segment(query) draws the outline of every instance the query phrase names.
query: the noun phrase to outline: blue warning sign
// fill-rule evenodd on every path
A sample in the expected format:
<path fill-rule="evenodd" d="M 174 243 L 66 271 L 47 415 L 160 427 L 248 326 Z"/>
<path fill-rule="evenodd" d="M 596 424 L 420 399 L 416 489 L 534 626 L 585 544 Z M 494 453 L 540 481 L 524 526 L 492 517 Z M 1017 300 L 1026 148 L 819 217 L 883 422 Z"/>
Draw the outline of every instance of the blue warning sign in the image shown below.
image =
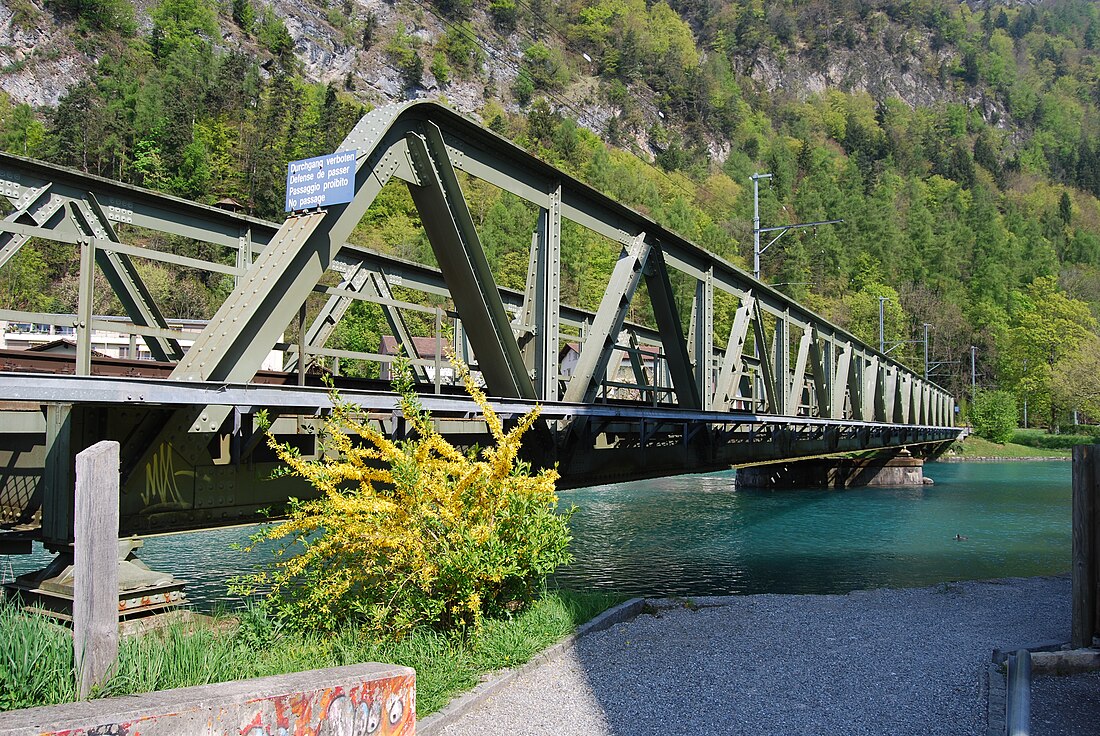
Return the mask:
<path fill-rule="evenodd" d="M 297 161 L 290 162 L 288 166 L 286 188 L 286 211 L 289 212 L 350 202 L 354 196 L 357 150 L 354 149 Z"/>

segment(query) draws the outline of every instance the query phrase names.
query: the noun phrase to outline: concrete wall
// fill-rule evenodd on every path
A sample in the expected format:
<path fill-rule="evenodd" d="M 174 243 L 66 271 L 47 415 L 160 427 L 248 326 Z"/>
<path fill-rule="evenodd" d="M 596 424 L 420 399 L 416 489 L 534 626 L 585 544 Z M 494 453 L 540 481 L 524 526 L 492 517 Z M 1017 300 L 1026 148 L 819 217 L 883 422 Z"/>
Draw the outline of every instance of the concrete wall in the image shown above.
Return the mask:
<path fill-rule="evenodd" d="M 95 733 L 122 736 L 338 736 L 412 736 L 415 732 L 415 672 L 410 668 L 370 663 L 256 679 L 163 691 L 149 694 L 0 713 L 0 736 L 32 733 L 53 736 L 90 736 Z"/>
<path fill-rule="evenodd" d="M 926 483 L 923 474 L 923 460 L 915 457 L 899 456 L 890 458 L 861 459 L 847 458 L 823 458 L 738 468 L 736 476 L 736 486 L 748 488 L 811 488 L 815 487 L 838 488 L 865 486 L 918 486 Z"/>

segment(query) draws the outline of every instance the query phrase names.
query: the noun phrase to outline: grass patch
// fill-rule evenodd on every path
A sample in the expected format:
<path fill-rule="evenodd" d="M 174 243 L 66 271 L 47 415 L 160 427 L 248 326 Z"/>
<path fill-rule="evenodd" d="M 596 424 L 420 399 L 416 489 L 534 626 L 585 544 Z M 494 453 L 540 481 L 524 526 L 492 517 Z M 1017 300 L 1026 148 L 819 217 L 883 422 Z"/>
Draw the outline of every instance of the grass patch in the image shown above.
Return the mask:
<path fill-rule="evenodd" d="M 973 458 L 1024 458 L 1031 457 L 1040 458 L 1044 457 L 1059 458 L 1069 457 L 1070 453 L 1068 449 L 1049 448 L 1028 446 L 1011 442 L 1003 444 L 994 443 L 972 434 L 964 440 L 953 444 L 951 450 L 951 456 L 964 459 Z"/>
<path fill-rule="evenodd" d="M 101 697 L 132 694 L 366 662 L 380 662 L 412 667 L 416 670 L 418 715 L 423 716 L 440 709 L 455 695 L 474 686 L 486 672 L 517 666 L 571 633 L 578 625 L 627 598 L 616 594 L 551 591 L 513 619 L 487 621 L 478 635 L 464 641 L 429 630 L 417 630 L 398 642 L 380 642 L 351 626 L 331 635 L 305 634 L 284 630 L 258 607 L 240 613 L 237 625 L 191 630 L 182 624 L 121 642 L 117 673 L 97 695 Z M 71 637 L 66 631 L 43 618 L 22 613 L 12 603 L 0 602 L 0 710 L 70 702 L 76 699 Z"/>
<path fill-rule="evenodd" d="M 1051 434 L 1041 429 L 1022 429 L 1014 432 L 1012 438 L 1012 442 L 1034 448 L 1068 450 L 1077 445 L 1088 444 L 1093 444 L 1097 442 L 1097 438 L 1090 434 Z"/>

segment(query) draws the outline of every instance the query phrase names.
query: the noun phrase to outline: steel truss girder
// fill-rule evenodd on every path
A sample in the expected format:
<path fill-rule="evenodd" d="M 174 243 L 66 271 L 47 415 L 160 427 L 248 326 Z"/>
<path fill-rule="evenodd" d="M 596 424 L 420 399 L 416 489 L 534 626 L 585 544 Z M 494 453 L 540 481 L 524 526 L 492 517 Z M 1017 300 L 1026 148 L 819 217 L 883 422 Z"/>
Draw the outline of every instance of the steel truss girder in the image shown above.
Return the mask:
<path fill-rule="evenodd" d="M 660 248 L 654 248 L 643 270 L 649 295 L 660 334 L 678 405 L 684 409 L 699 410 L 703 408 L 702 399 L 689 354 L 667 267 Z"/>
<path fill-rule="evenodd" d="M 44 226 L 50 221 L 57 218 L 59 213 L 63 211 L 64 200 L 51 194 L 52 182 L 45 182 L 42 186 L 29 189 L 16 199 L 14 203 L 15 210 L 3 219 L 11 224 L 23 220 L 35 226 Z M 0 231 L 0 267 L 7 263 L 29 239 L 28 235 L 12 232 Z M 9 183 L 5 182 L 7 191 L 11 191 Z"/>
<path fill-rule="evenodd" d="M 551 192 L 558 192 L 561 215 L 625 245 L 640 230 L 660 245 L 663 261 L 699 280 L 713 278 L 713 287 L 741 299 L 750 292 L 758 300 L 757 311 L 784 322 L 783 332 L 812 329 L 814 335 L 809 358 L 818 413 L 845 415 L 844 388 L 850 389 L 852 416 L 875 414 L 864 410 L 867 391 L 862 380 L 874 356 L 883 366 L 891 360 L 747 274 L 545 164 L 458 115 L 434 103 L 419 102 L 374 110 L 357 128 L 358 138 L 350 142 L 362 152 L 372 152 L 376 162 L 396 144 L 399 149 L 407 133 L 420 130 L 429 119 L 444 129 L 446 154 L 452 167 L 500 186 L 545 209 L 551 206 Z M 92 189 L 102 201 L 109 220 L 153 228 L 251 252 L 273 239 L 276 228 L 264 222 L 15 157 L 0 156 L 0 186 L 10 199 L 21 200 L 25 191 L 50 184 L 50 195 L 79 198 Z M 951 422 L 950 399 L 943 392 L 901 368 L 897 372 L 913 384 L 907 413 L 903 395 L 899 404 L 911 423 L 923 416 Z M 775 394 L 798 395 L 801 379 L 791 371 L 774 370 L 770 381 L 762 382 L 773 411 L 782 412 L 790 407 Z M 397 267 L 434 293 L 447 292 L 438 275 L 419 265 L 402 263 Z M 402 149 L 397 157 L 368 174 L 379 182 L 395 174 L 406 179 L 414 177 Z M 840 388 L 841 401 L 835 401 L 838 385 L 827 378 L 838 375 L 844 344 L 852 343 Z M 579 310 L 561 309 L 562 324 L 580 324 L 586 319 Z M 523 301 L 517 294 L 501 291 L 502 298 L 514 309 Z M 762 374 L 771 358 L 759 339 Z M 870 397 L 873 406 L 887 397 Z M 656 341 L 652 330 L 644 339 Z M 373 259 L 388 260 L 371 253 Z"/>
<path fill-rule="evenodd" d="M 561 184 L 552 187 L 548 195 L 548 206 L 541 210 L 532 244 L 535 253 L 534 264 L 534 308 L 538 320 L 534 337 L 534 368 L 536 396 L 544 401 L 557 401 L 559 396 L 559 360 L 561 245 Z"/>
<path fill-rule="evenodd" d="M 735 314 L 724 353 L 720 372 L 711 406 L 711 410 L 729 410 L 738 392 L 738 388 L 744 365 L 744 349 L 753 315 L 755 302 L 751 294 L 743 299 Z"/>
<path fill-rule="evenodd" d="M 107 279 L 131 321 L 137 325 L 167 330 L 168 325 L 130 258 L 125 254 L 99 247 L 95 249 L 95 261 Z M 89 193 L 87 201 L 73 201 L 70 206 L 79 226 L 91 237 L 116 243 L 121 241 L 93 194 Z M 142 336 L 154 359 L 161 361 L 177 361 L 183 356 L 183 350 L 176 339 L 151 336 Z"/>
<path fill-rule="evenodd" d="M 448 154 L 441 132 L 433 122 L 424 126 L 423 135 L 409 134 L 406 141 L 418 184 L 410 183 L 409 190 L 419 212 L 430 243 L 449 286 L 460 317 L 467 328 L 471 345 L 490 393 L 509 398 L 535 398 L 535 387 L 526 371 L 522 354 L 513 332 Z"/>
<path fill-rule="evenodd" d="M 637 235 L 629 246 L 622 249 L 591 327 L 582 345 L 575 369 L 566 387 L 563 401 L 590 403 L 596 398 L 601 383 L 605 378 L 615 345 L 632 298 L 639 285 L 648 261 L 654 251 L 644 232 Z"/>
<path fill-rule="evenodd" d="M 713 394 L 713 385 L 712 367 L 714 352 L 713 326 L 714 322 L 714 290 L 712 269 L 708 269 L 703 279 L 697 281 L 693 309 L 692 340 L 691 356 L 694 364 L 695 381 L 698 394 L 710 400 Z"/>

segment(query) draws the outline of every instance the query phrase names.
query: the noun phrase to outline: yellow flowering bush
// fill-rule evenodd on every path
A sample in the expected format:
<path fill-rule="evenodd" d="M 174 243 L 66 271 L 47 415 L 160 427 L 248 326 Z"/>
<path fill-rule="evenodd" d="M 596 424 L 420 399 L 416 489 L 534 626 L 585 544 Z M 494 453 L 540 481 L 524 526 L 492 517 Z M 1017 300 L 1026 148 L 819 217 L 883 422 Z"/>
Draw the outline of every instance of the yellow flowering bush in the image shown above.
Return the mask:
<path fill-rule="evenodd" d="M 269 433 L 268 442 L 288 468 L 284 472 L 304 478 L 321 493 L 315 500 L 291 500 L 287 519 L 265 526 L 254 536 L 250 548 L 265 540 L 277 541 L 273 571 L 252 575 L 237 590 L 271 589 L 269 600 L 293 626 L 329 630 L 350 619 L 385 638 L 399 637 L 416 626 L 430 626 L 446 630 L 477 628 L 483 617 L 512 613 L 532 601 L 548 573 L 569 560 L 568 514 L 558 514 L 554 469 L 535 472 L 517 458 L 522 436 L 540 415 L 537 406 L 507 432 L 465 366 L 454 362 L 469 394 L 480 406 L 496 447 L 462 452 L 442 437 L 414 392 L 408 365 L 399 368 L 394 386 L 400 393 L 400 407 L 411 429 L 409 440 L 394 442 L 361 418 L 359 409 L 334 395 L 334 409 L 324 422 L 322 443 L 326 451 L 320 460 L 304 460 L 293 447 L 278 444 Z"/>

